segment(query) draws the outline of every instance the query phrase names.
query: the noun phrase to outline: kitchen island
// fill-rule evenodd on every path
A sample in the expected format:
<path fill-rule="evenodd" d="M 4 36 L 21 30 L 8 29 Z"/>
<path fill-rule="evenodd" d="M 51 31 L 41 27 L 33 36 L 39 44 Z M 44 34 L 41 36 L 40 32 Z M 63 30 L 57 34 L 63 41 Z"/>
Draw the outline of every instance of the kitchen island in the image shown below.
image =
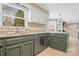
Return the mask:
<path fill-rule="evenodd" d="M 18 35 L 20 34 L 12 35 L 8 35 L 0 36 L 0 55 L 3 56 L 31 56 L 35 55 L 39 53 L 45 49 L 49 46 L 49 47 L 54 48 L 61 51 L 67 52 L 68 48 L 68 33 L 53 33 L 47 32 L 43 33 L 44 32 L 40 33 L 30 33 L 24 34 Z"/>

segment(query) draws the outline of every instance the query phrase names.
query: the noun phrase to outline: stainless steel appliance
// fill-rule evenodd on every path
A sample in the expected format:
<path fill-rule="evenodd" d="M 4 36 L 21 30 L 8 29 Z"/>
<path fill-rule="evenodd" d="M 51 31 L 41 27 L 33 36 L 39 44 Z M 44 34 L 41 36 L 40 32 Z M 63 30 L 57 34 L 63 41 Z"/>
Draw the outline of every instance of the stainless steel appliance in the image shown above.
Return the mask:
<path fill-rule="evenodd" d="M 39 53 L 45 49 L 46 47 L 46 45 L 45 40 L 46 40 L 44 36 L 40 34 L 39 35 L 35 35 L 34 44 L 34 55 L 38 54 Z"/>

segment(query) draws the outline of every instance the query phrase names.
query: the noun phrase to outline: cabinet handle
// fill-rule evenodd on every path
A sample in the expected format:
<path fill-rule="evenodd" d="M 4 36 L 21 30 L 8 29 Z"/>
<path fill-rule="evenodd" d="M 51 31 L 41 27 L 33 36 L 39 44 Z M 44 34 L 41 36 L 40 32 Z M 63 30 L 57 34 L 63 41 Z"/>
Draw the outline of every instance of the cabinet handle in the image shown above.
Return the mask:
<path fill-rule="evenodd" d="M 59 39 L 63 41 L 65 39 Z"/>
<path fill-rule="evenodd" d="M 60 37 L 64 37 L 62 36 L 57 36 Z"/>

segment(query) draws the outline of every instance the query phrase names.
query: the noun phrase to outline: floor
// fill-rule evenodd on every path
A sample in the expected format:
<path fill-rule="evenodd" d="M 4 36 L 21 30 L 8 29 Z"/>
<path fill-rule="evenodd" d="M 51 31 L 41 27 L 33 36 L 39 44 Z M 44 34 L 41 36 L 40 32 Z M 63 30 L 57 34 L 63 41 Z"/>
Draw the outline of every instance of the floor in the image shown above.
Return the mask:
<path fill-rule="evenodd" d="M 79 56 L 79 52 L 72 51 L 68 51 L 67 53 L 61 51 L 55 50 L 57 49 L 49 48 L 49 47 L 43 51 L 36 56 Z"/>
<path fill-rule="evenodd" d="M 79 39 L 78 41 L 77 37 L 71 36 L 69 36 L 69 48 L 67 53 L 54 49 L 49 47 L 37 55 L 38 56 L 79 56 Z"/>

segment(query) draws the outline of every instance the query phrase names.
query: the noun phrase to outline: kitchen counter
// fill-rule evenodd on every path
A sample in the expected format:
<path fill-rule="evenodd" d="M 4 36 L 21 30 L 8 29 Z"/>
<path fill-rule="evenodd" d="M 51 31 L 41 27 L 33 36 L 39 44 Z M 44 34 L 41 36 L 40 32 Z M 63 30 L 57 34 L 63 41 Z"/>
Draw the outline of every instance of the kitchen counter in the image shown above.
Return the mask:
<path fill-rule="evenodd" d="M 57 33 L 62 34 L 69 34 L 65 32 L 27 32 L 29 33 L 24 34 L 26 33 L 22 34 L 21 33 L 19 34 L 0 34 L 0 38 L 7 37 L 13 37 L 11 36 L 15 37 L 13 36 L 19 36 L 30 35 L 39 34 L 46 33 L 55 34 L 53 33 L 57 34 L 55 33 L 59 34 Z"/>

